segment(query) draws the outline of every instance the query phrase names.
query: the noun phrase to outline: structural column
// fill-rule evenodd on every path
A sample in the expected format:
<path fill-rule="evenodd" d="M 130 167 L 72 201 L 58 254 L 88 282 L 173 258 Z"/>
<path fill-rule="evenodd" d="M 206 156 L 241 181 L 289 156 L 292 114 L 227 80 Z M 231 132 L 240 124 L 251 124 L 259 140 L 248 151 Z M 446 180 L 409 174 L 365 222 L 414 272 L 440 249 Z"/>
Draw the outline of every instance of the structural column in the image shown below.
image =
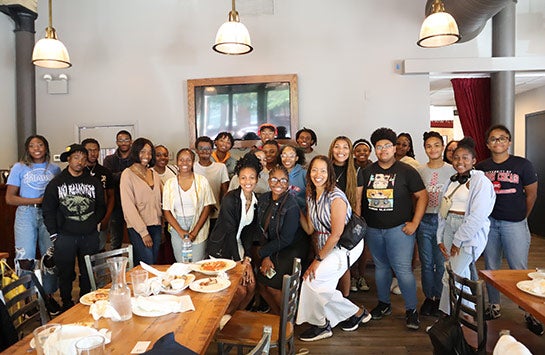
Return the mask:
<path fill-rule="evenodd" d="M 501 124 L 506 126 L 512 132 L 514 132 L 515 92 L 515 71 L 502 71 L 504 72 L 491 73 L 491 124 Z M 515 57 L 516 26 L 516 1 L 509 1 L 503 10 L 502 10 L 492 18 L 492 57 Z"/>
<path fill-rule="evenodd" d="M 18 152 L 20 158 L 24 152 L 24 140 L 30 135 L 36 134 L 36 110 L 35 69 L 32 63 L 32 53 L 35 40 L 34 36 L 35 32 L 35 21 L 37 17 L 36 13 L 20 5 L 14 5 L 10 6 L 1 6 L 0 10 L 12 18 L 15 24 L 16 66 L 16 109 Z"/>

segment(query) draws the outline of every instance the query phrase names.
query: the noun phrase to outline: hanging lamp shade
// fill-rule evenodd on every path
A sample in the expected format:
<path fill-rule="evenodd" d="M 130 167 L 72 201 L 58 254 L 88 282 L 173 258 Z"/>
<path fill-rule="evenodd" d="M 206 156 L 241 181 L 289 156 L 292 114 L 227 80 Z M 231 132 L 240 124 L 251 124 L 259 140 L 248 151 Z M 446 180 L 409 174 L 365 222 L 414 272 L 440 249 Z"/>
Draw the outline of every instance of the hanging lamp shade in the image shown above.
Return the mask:
<path fill-rule="evenodd" d="M 232 9 L 229 13 L 228 21 L 221 25 L 217 32 L 214 46 L 212 47 L 214 51 L 222 54 L 233 55 L 240 55 L 249 53 L 253 50 L 249 33 L 245 25 L 240 22 L 238 13 L 235 8 L 235 0 L 232 0 Z"/>
<path fill-rule="evenodd" d="M 455 19 L 450 14 L 445 11 L 444 5 L 441 0 L 435 0 L 432 6 L 432 12 L 424 21 L 421 27 L 419 39 L 416 44 L 425 48 L 433 48 L 447 46 L 455 43 L 459 41 L 461 37 Z"/>
<path fill-rule="evenodd" d="M 33 50 L 32 59 L 33 64 L 40 67 L 58 69 L 68 68 L 72 66 L 67 49 L 62 42 L 57 39 L 56 31 L 52 26 L 52 0 L 49 0 L 49 25 L 46 29 L 45 38 L 39 40 L 35 45 Z"/>

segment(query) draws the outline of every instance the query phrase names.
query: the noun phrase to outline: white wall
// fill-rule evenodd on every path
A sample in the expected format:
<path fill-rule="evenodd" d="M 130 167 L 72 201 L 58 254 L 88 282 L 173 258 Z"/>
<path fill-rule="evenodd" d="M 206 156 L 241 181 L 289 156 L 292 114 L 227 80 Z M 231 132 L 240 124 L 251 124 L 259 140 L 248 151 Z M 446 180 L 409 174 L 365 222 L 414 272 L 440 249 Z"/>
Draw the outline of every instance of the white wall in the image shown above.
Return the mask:
<path fill-rule="evenodd" d="M 394 72 L 394 62 L 408 58 L 490 56 L 489 29 L 474 41 L 440 49 L 422 49 L 415 44 L 423 17 L 425 0 L 413 1 L 384 0 L 380 1 L 343 0 L 335 2 L 308 0 L 275 0 L 275 15 L 246 15 L 238 5 L 242 21 L 251 33 L 254 50 L 251 54 L 239 57 L 222 56 L 212 51 L 211 46 L 217 29 L 226 18 L 232 2 L 225 0 L 164 0 L 144 1 L 122 0 L 73 0 L 53 2 L 53 24 L 70 53 L 73 67 L 66 70 L 47 70 L 37 67 L 37 131 L 49 138 L 53 152 L 57 153 L 74 140 L 75 124 L 137 123 L 138 135 L 145 136 L 174 150 L 188 145 L 187 122 L 186 80 L 194 78 L 247 75 L 296 73 L 299 77 L 299 103 L 300 125 L 315 129 L 319 137 L 319 151 L 325 152 L 332 138 L 343 133 L 353 138 L 368 137 L 377 127 L 388 126 L 399 132 L 410 132 L 416 140 L 429 126 L 429 84 L 427 76 L 401 76 Z M 5 138 L 0 140 L 0 169 L 16 161 L 14 75 L 14 38 L 11 19 L 0 15 L 0 120 Z M 46 73 L 57 74 L 62 72 L 69 76 L 69 95 L 47 95 L 45 82 L 40 78 Z M 47 0 L 39 0 L 36 39 L 43 37 L 47 21 Z M 420 144 L 415 142 L 417 158 L 423 160 L 425 156 Z"/>
<path fill-rule="evenodd" d="M 526 120 L 524 115 L 545 110 L 545 87 L 541 87 L 518 95 L 516 96 L 515 105 L 515 123 L 514 146 L 514 154 L 522 156 L 525 156 L 525 126 Z"/>

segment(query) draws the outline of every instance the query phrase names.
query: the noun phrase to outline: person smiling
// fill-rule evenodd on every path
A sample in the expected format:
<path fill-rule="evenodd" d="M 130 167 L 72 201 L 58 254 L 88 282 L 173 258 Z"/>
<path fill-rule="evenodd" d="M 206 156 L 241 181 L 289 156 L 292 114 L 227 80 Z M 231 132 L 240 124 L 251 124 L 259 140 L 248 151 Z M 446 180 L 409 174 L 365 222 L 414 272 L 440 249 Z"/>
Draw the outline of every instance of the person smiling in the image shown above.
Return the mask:
<path fill-rule="evenodd" d="M 396 145 L 396 151 L 395 156 L 396 160 L 398 160 L 411 166 L 416 169 L 420 166 L 419 162 L 415 158 L 415 156 L 412 138 L 410 134 L 405 132 L 401 133 L 397 136 L 395 147 Z"/>
<path fill-rule="evenodd" d="M 134 264 L 138 265 L 141 260 L 150 265 L 156 263 L 161 239 L 161 219 L 162 215 L 161 204 L 161 181 L 158 173 L 150 169 L 155 165 L 156 157 L 154 146 L 151 141 L 145 138 L 139 138 L 134 141 L 130 151 L 130 158 L 134 163 L 121 174 L 120 190 L 121 194 L 121 201 L 125 220 L 128 228 L 129 238 L 134 250 Z"/>
<path fill-rule="evenodd" d="M 169 163 L 169 151 L 167 147 L 163 145 L 155 145 L 156 159 L 156 163 L 151 169 L 158 173 L 160 177 L 163 186 L 169 179 L 177 176 L 178 170 L 177 166 L 171 165 Z"/>
<path fill-rule="evenodd" d="M 437 234 L 437 242 L 445 260 L 449 261 L 454 273 L 466 278 L 470 278 L 470 264 L 478 259 L 484 250 L 487 243 L 487 237 L 490 225 L 489 216 L 493 209 L 496 198 L 493 185 L 483 172 L 473 168 L 476 162 L 475 144 L 472 138 L 466 137 L 459 141 L 453 156 L 453 166 L 457 173 L 448 180 L 443 189 L 442 196 L 449 196 L 452 201 L 451 205 L 446 216 L 439 215 Z M 439 305 L 439 309 L 446 314 L 450 314 L 448 275 L 443 276 L 443 287 Z"/>
<path fill-rule="evenodd" d="M 295 140 L 299 148 L 302 149 L 305 155 L 305 159 L 307 163 L 315 156 L 318 154 L 313 148 L 317 143 L 317 136 L 315 132 L 311 129 L 304 127 L 296 132 Z"/>
<path fill-rule="evenodd" d="M 333 336 L 332 328 L 339 324 L 344 331 L 353 331 L 357 329 L 360 323 L 368 323 L 372 317 L 364 307 L 359 307 L 346 298 L 336 288 L 340 278 L 349 269 L 348 260 L 352 264 L 358 259 L 363 250 L 363 240 L 350 251 L 338 245 L 339 239 L 353 212 L 346 195 L 336 186 L 335 175 L 332 163 L 326 156 L 318 155 L 311 160 L 307 174 L 307 215 L 301 218 L 301 224 L 307 234 L 315 236 L 313 240 L 316 253 L 314 259 L 304 274 L 301 286 L 299 305 L 296 320 L 297 324 L 308 323 L 312 325 L 299 336 L 302 341 L 315 341 Z M 346 258 L 348 252 L 351 258 Z"/>
<path fill-rule="evenodd" d="M 289 172 L 289 180 L 290 184 L 288 188 L 289 192 L 295 197 L 300 209 L 305 210 L 306 206 L 306 200 L 305 196 L 306 186 L 306 171 L 303 167 L 305 164 L 305 156 L 302 150 L 299 149 L 292 145 L 285 145 L 280 149 L 280 154 L 282 166 Z"/>
<path fill-rule="evenodd" d="M 182 262 L 182 238 L 187 234 L 192 242 L 193 262 L 204 260 L 206 243 L 209 233 L 209 212 L 215 204 L 215 200 L 207 179 L 203 176 L 193 172 L 193 167 L 195 155 L 188 147 L 178 151 L 176 158 L 179 171 L 178 176 L 168 180 L 163 187 L 163 211 L 165 218 L 170 225 L 169 229 L 175 258 L 178 262 Z"/>
<path fill-rule="evenodd" d="M 219 132 L 214 141 L 216 149 L 211 155 L 211 159 L 216 162 L 225 164 L 230 180 L 234 175 L 234 169 L 236 165 L 236 159 L 232 157 L 230 151 L 234 145 L 235 141 L 231 133 L 229 132 Z"/>
<path fill-rule="evenodd" d="M 84 259 L 84 255 L 93 255 L 99 251 L 99 234 L 97 227 L 106 212 L 106 208 L 102 184 L 95 178 L 86 173 L 87 151 L 81 144 L 71 144 L 60 156 L 61 162 L 68 162 L 68 166 L 56 177 L 49 183 L 45 191 L 43 202 L 43 214 L 44 222 L 54 242 L 54 260 L 58 270 L 60 294 L 62 302 L 62 310 L 66 310 L 74 305 L 72 298 L 72 283 L 76 276 L 74 268 L 77 259 L 80 274 L 79 281 L 80 297 L 92 290 Z"/>

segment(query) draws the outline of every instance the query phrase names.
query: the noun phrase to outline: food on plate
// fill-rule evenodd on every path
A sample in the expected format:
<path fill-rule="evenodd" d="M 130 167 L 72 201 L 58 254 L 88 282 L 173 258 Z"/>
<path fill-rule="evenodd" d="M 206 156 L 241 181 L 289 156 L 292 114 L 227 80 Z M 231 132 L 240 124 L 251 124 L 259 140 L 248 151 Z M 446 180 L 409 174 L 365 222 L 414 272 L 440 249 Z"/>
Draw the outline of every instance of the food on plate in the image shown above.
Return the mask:
<path fill-rule="evenodd" d="M 162 280 L 161 283 L 164 289 L 171 290 L 179 290 L 184 288 L 188 286 L 187 285 L 194 280 L 194 276 L 192 275 L 186 274 L 188 275 L 165 275 Z"/>
<path fill-rule="evenodd" d="M 200 285 L 201 288 L 209 287 L 209 286 L 218 284 L 218 279 L 216 278 L 208 278 L 208 280 L 204 281 L 201 282 Z"/>
<path fill-rule="evenodd" d="M 108 300 L 109 298 L 109 289 L 98 289 L 86 295 L 85 296 L 85 300 L 90 303 L 94 303 L 101 300 Z"/>
<path fill-rule="evenodd" d="M 200 265 L 201 270 L 208 271 L 218 271 L 226 268 L 228 263 L 222 260 L 214 260 L 212 261 L 205 262 L 201 264 Z"/>

